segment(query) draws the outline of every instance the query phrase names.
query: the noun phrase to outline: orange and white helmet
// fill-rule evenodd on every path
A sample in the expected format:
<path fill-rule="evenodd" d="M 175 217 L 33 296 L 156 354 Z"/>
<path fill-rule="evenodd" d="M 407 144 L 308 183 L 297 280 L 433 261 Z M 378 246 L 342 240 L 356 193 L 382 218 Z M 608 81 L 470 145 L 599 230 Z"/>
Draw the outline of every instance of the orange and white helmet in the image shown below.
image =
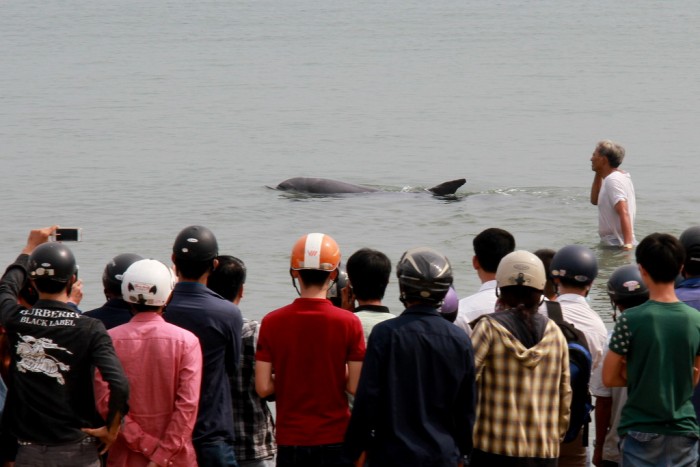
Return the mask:
<path fill-rule="evenodd" d="M 335 240 L 331 237 L 322 233 L 310 233 L 299 238 L 292 249 L 290 267 L 293 270 L 314 270 L 333 271 L 337 269 L 341 259 L 341 255 L 340 250 Z"/>

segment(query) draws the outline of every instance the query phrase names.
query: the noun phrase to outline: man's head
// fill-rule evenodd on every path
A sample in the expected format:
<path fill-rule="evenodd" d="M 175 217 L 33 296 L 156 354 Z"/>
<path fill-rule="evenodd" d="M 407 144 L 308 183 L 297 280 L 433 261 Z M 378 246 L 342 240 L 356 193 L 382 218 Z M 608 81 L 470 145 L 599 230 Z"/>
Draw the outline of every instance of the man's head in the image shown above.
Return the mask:
<path fill-rule="evenodd" d="M 218 244 L 214 234 L 207 228 L 202 226 L 194 225 L 185 228 L 178 234 L 173 245 L 173 249 L 172 260 L 176 267 L 178 275 L 184 280 L 193 281 L 198 281 L 206 274 L 210 273 L 214 269 L 216 258 L 218 255 Z"/>
<path fill-rule="evenodd" d="M 418 247 L 406 251 L 397 264 L 396 271 L 399 284 L 401 302 L 405 305 L 418 304 L 425 304 L 437 307 L 441 305 L 453 281 L 453 274 L 449 260 L 439 252 L 429 247 Z"/>
<path fill-rule="evenodd" d="M 544 266 L 546 274 L 547 280 L 544 291 L 544 295 L 548 298 L 551 299 L 556 296 L 556 286 L 554 283 L 553 278 L 551 274 L 551 262 L 553 258 L 556 253 L 556 251 L 552 249 L 537 249 L 534 253 L 542 262 Z"/>
<path fill-rule="evenodd" d="M 682 233 L 679 239 L 684 248 L 685 254 L 685 259 L 683 271 L 685 277 L 696 277 L 700 276 L 700 226 L 695 226 L 687 229 Z"/>
<path fill-rule="evenodd" d="M 391 275 L 391 263 L 388 257 L 383 253 L 379 251 L 367 248 L 362 248 L 351 255 L 347 262 L 346 268 L 349 280 L 356 298 L 363 301 L 376 300 L 382 300 Z"/>
<path fill-rule="evenodd" d="M 475 254 L 474 265 L 475 269 L 481 269 L 488 273 L 495 273 L 502 258 L 515 250 L 515 240 L 512 234 L 500 228 L 489 228 L 479 233 L 473 240 L 473 246 Z"/>
<path fill-rule="evenodd" d="M 246 267 L 243 261 L 235 257 L 226 255 L 222 255 L 218 257 L 218 265 L 210 275 L 207 280 L 207 287 L 227 300 L 236 303 L 240 300 L 246 278 Z"/>
<path fill-rule="evenodd" d="M 302 291 L 305 287 L 326 287 L 328 281 L 335 279 L 341 258 L 340 249 L 333 238 L 322 233 L 310 233 L 299 238 L 293 247 L 290 259 L 290 272 L 294 286 L 296 287 L 295 279 L 300 279 Z"/>
<path fill-rule="evenodd" d="M 151 259 L 143 259 L 133 263 L 123 274 L 121 287 L 123 301 L 129 303 L 133 312 L 159 311 L 167 303 L 175 284 L 175 278 L 172 270 L 159 261 Z"/>
<path fill-rule="evenodd" d="M 29 265 L 29 277 L 39 294 L 56 294 L 64 292 L 69 294 L 72 286 L 77 281 L 77 267 L 75 257 L 69 248 L 62 243 L 54 242 L 48 242 L 40 245 L 34 249 L 30 256 Z"/>
<path fill-rule="evenodd" d="M 594 252 L 588 248 L 581 245 L 567 245 L 559 250 L 552 259 L 550 267 L 551 274 L 558 287 L 563 286 L 574 290 L 579 293 L 583 294 L 588 291 L 593 280 L 597 277 L 598 269 L 597 260 Z"/>
<path fill-rule="evenodd" d="M 610 140 L 603 140 L 598 143 L 594 152 L 594 157 L 597 156 L 605 158 L 611 168 L 616 168 L 620 166 L 623 161 L 625 154 L 625 149 L 620 145 Z"/>
<path fill-rule="evenodd" d="M 607 293 L 610 298 L 613 309 L 613 319 L 616 319 L 615 310 L 619 308 L 622 311 L 640 305 L 648 300 L 650 292 L 642 280 L 638 266 L 633 264 L 620 266 L 612 273 L 607 283 Z"/>
<path fill-rule="evenodd" d="M 499 300 L 505 305 L 511 308 L 521 307 L 532 311 L 536 310 L 541 301 L 546 282 L 546 273 L 542 262 L 535 254 L 522 250 L 518 250 L 507 255 L 501 260 L 496 273 L 497 286 L 499 290 Z"/>
<path fill-rule="evenodd" d="M 102 276 L 102 280 L 104 289 L 104 293 L 107 299 L 118 298 L 122 297 L 121 285 L 124 272 L 135 262 L 143 259 L 140 255 L 129 253 L 125 253 L 115 256 L 106 266 Z"/>
<path fill-rule="evenodd" d="M 637 263 L 644 269 L 643 276 L 644 278 L 644 271 L 654 283 L 663 284 L 674 283 L 681 270 L 685 258 L 685 254 L 683 246 L 680 241 L 670 234 L 662 233 L 653 233 L 644 238 L 637 247 L 635 253 Z"/>

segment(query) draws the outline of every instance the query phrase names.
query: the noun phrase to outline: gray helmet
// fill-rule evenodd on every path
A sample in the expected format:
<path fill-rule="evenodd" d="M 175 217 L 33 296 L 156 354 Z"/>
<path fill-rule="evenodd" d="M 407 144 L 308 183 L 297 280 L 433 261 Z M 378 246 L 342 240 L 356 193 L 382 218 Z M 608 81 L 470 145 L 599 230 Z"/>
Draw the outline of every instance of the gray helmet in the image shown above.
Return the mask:
<path fill-rule="evenodd" d="M 178 235 L 175 240 L 173 247 L 173 254 L 176 259 L 192 261 L 206 261 L 214 259 L 218 256 L 218 244 L 214 235 L 208 228 L 198 225 L 195 225 L 184 228 Z"/>
<path fill-rule="evenodd" d="M 103 287 L 107 290 L 117 295 L 121 296 L 121 287 L 123 274 L 131 264 L 143 259 L 140 255 L 129 253 L 116 255 L 106 266 L 102 276 Z"/>
<path fill-rule="evenodd" d="M 590 249 L 581 245 L 569 245 L 559 249 L 552 259 L 550 267 L 553 278 L 557 278 L 566 279 L 572 282 L 582 285 L 586 285 L 592 283 L 597 276 L 598 270 L 597 260 L 594 252 Z"/>
<path fill-rule="evenodd" d="M 50 242 L 39 245 L 31 254 L 29 261 L 29 275 L 31 279 L 45 281 L 67 283 L 77 271 L 77 267 L 75 257 L 69 248 L 62 243 L 54 242 Z"/>
<path fill-rule="evenodd" d="M 436 305 L 441 304 L 453 282 L 453 274 L 449 260 L 439 252 L 429 247 L 419 247 L 408 250 L 404 253 L 398 263 L 396 268 L 400 291 L 400 300 L 404 303 L 408 301 L 425 302 Z"/>
<path fill-rule="evenodd" d="M 648 299 L 649 293 L 648 289 L 642 280 L 638 266 L 633 264 L 620 266 L 612 273 L 607 283 L 607 292 L 612 301 L 617 302 L 632 297 L 644 297 Z"/>
<path fill-rule="evenodd" d="M 338 266 L 338 274 L 336 279 L 327 292 L 327 297 L 335 306 L 340 307 L 342 304 L 342 289 L 346 287 L 348 283 L 348 276 L 345 265 L 341 262 Z"/>

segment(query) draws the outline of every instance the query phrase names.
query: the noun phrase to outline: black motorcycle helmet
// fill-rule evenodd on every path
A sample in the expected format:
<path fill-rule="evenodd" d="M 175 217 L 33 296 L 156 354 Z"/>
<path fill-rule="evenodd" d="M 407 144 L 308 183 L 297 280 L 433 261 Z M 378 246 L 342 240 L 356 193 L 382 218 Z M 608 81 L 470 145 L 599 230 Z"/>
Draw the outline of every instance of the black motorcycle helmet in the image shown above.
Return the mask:
<path fill-rule="evenodd" d="M 552 259 L 550 267 L 551 274 L 554 279 L 558 278 L 564 283 L 576 285 L 590 285 L 597 276 L 598 270 L 597 260 L 594 252 L 590 249 L 581 245 L 569 245 L 558 250 Z"/>
<path fill-rule="evenodd" d="M 176 260 L 182 260 L 194 262 L 202 262 L 214 259 L 218 256 L 218 244 L 214 235 L 208 228 L 198 225 L 194 225 L 185 228 L 179 233 L 175 240 L 173 247 L 173 255 Z"/>
<path fill-rule="evenodd" d="M 417 247 L 409 250 L 404 253 L 398 263 L 396 268 L 400 291 L 400 299 L 404 304 L 409 301 L 423 302 L 438 306 L 442 303 L 453 281 L 453 273 L 449 260 L 439 252 L 429 247 Z"/>
<path fill-rule="evenodd" d="M 40 245 L 34 249 L 29 258 L 29 278 L 33 280 L 36 287 L 40 292 L 54 293 L 58 292 L 69 283 L 73 277 L 77 272 L 77 267 L 75 257 L 69 248 L 62 243 L 54 242 L 48 242 Z"/>
<path fill-rule="evenodd" d="M 695 226 L 687 229 L 682 233 L 679 239 L 685 250 L 684 273 L 686 277 L 690 276 L 694 277 L 700 275 L 700 226 Z"/>
<path fill-rule="evenodd" d="M 649 292 L 647 287 L 642 280 L 638 266 L 634 264 L 620 266 L 612 273 L 607 283 L 607 293 L 610 298 L 614 313 L 612 318 L 616 319 L 615 310 L 619 306 L 625 309 L 642 304 L 648 300 L 649 296 Z"/>
<path fill-rule="evenodd" d="M 106 292 L 110 292 L 115 296 L 121 296 L 121 292 L 122 276 L 129 266 L 139 260 L 143 259 L 140 255 L 129 253 L 124 253 L 116 256 L 106 265 L 102 277 L 103 286 Z"/>
<path fill-rule="evenodd" d="M 341 262 L 338 267 L 338 274 L 336 279 L 327 292 L 327 298 L 332 302 L 334 306 L 341 307 L 342 303 L 342 289 L 346 287 L 348 283 L 348 276 L 345 265 Z"/>

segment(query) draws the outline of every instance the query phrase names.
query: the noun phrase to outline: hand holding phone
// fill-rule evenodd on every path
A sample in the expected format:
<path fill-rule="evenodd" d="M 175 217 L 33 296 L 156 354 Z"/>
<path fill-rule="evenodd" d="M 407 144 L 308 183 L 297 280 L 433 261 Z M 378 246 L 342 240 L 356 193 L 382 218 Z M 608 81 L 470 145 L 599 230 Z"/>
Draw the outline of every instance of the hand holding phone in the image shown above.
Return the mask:
<path fill-rule="evenodd" d="M 51 237 L 51 241 L 59 241 L 63 242 L 70 241 L 82 241 L 82 228 L 57 228 L 55 232 Z"/>

